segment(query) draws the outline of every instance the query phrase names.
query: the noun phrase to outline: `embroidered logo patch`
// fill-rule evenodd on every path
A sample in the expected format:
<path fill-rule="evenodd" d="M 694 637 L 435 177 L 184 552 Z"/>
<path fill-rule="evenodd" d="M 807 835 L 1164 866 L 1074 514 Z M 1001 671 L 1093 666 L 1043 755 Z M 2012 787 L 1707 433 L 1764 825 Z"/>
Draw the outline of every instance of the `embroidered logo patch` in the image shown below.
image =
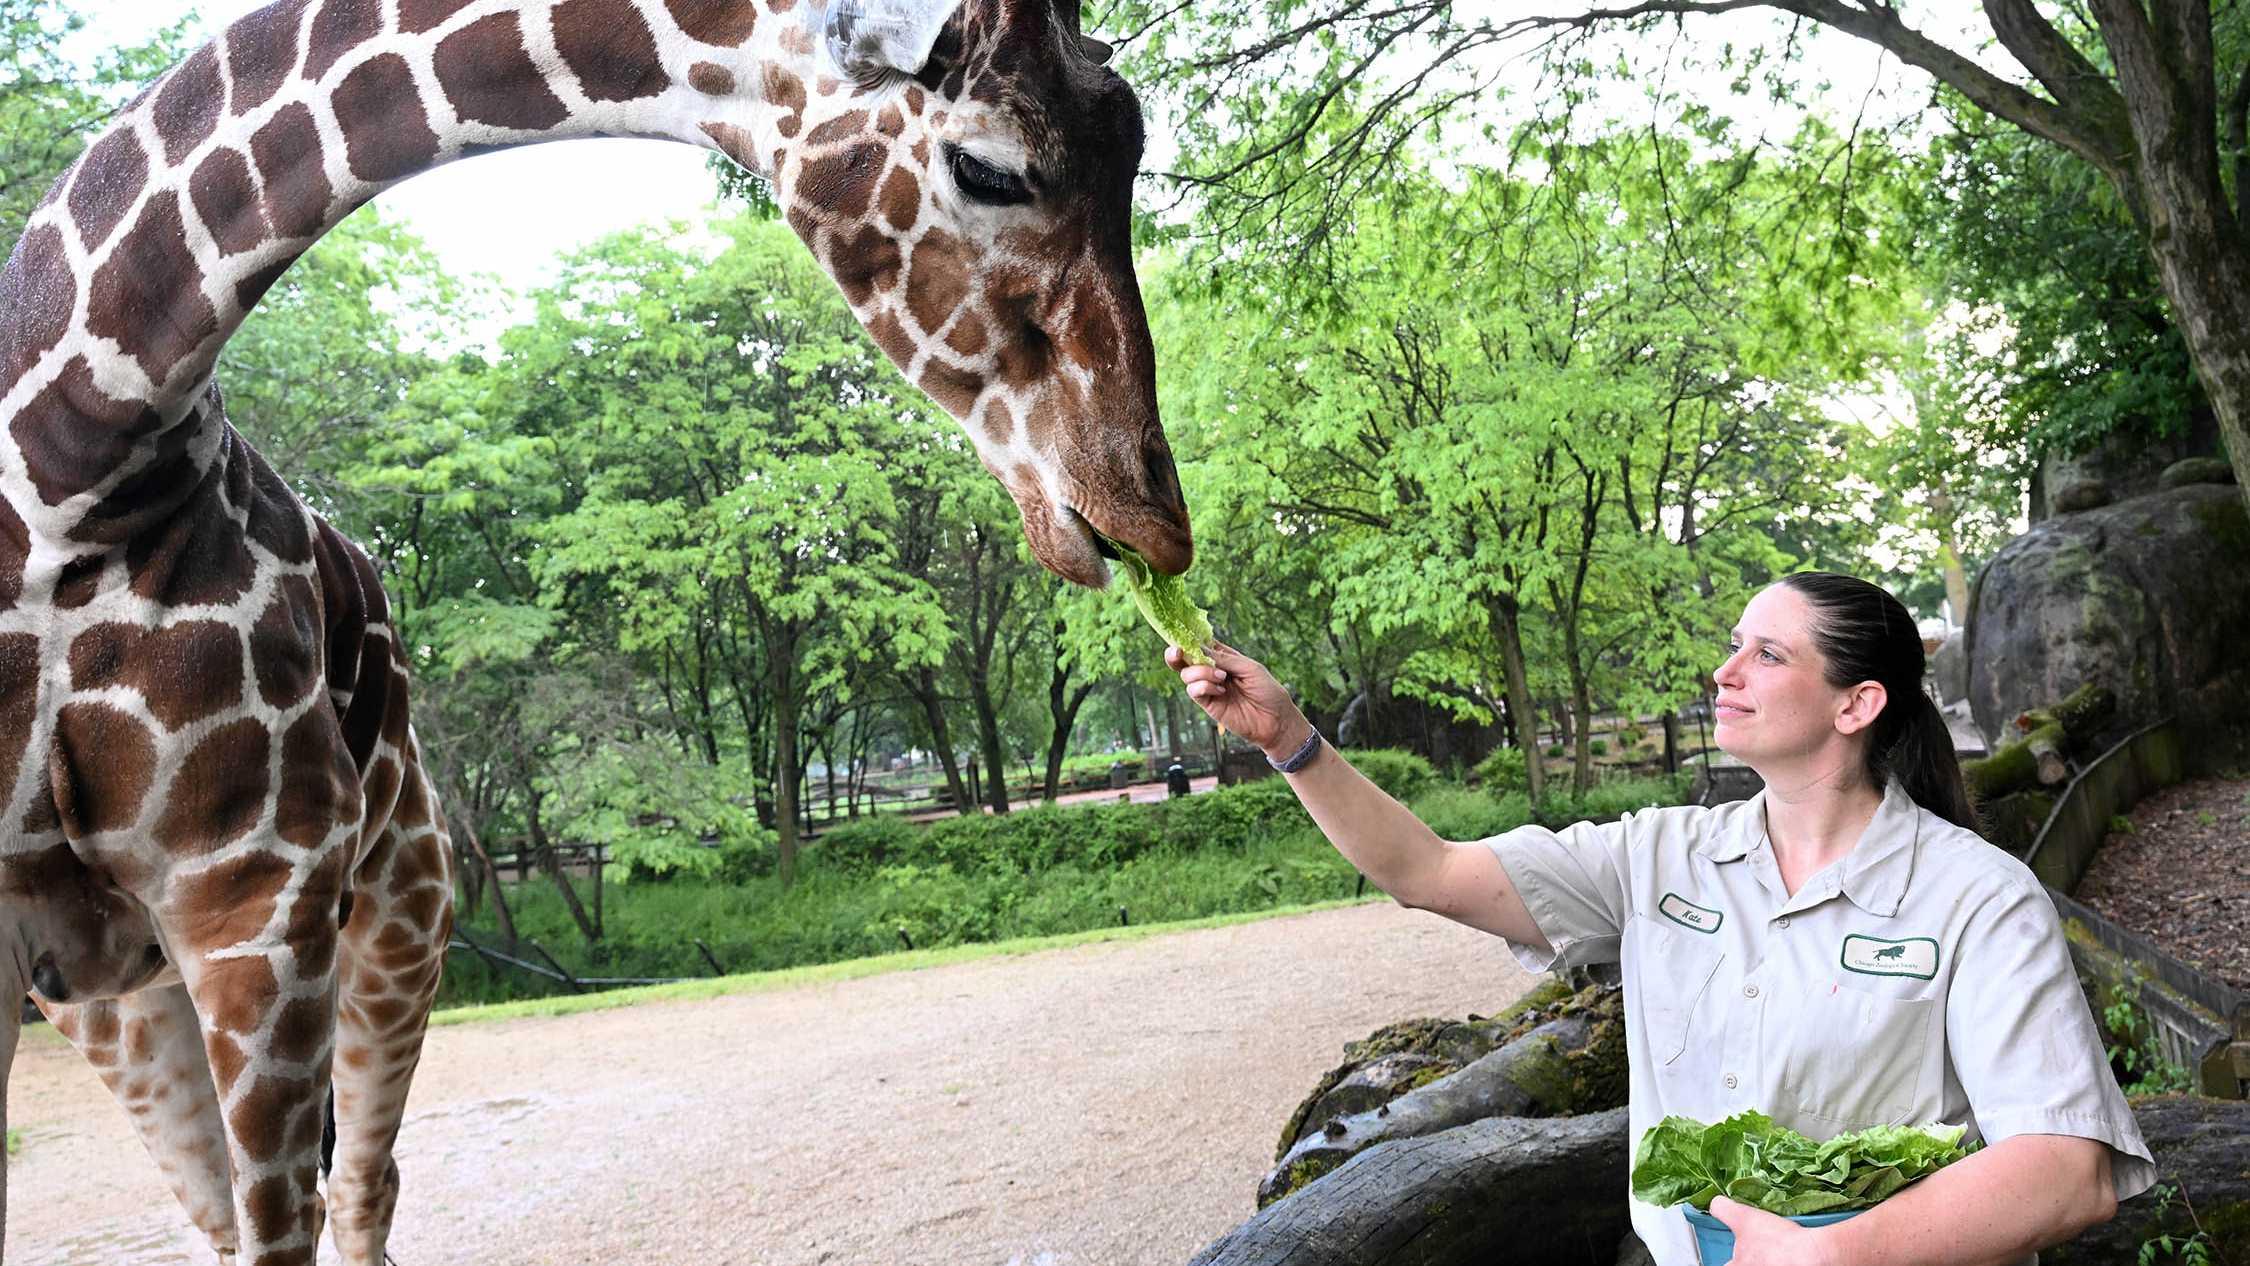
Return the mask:
<path fill-rule="evenodd" d="M 1723 912 L 1693 905 L 1675 894 L 1667 893 L 1660 901 L 1659 910 L 1667 918 L 1694 931 L 1710 934 L 1716 932 L 1723 922 Z"/>
<path fill-rule="evenodd" d="M 1933 938 L 1919 937 L 1891 940 L 1854 934 L 1844 937 L 1839 961 L 1845 969 L 1863 974 L 1886 976 L 1908 976 L 1927 980 L 1935 977 L 1939 959 L 1939 946 Z"/>

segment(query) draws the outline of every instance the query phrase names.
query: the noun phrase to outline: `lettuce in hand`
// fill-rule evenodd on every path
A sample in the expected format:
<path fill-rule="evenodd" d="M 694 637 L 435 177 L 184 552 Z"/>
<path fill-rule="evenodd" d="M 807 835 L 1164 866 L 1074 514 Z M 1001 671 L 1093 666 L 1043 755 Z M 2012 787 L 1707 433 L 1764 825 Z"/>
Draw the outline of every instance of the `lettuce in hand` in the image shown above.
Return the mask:
<path fill-rule="evenodd" d="M 1146 620 L 1169 644 L 1180 648 L 1187 663 L 1207 666 L 1213 663 L 1206 650 L 1215 637 L 1207 613 L 1188 598 L 1183 577 L 1158 573 L 1133 550 L 1110 541 L 1118 553 L 1116 571 L 1124 577 L 1128 590 Z"/>
<path fill-rule="evenodd" d="M 1630 1184 L 1635 1198 L 1664 1207 L 1683 1202 L 1707 1212 L 1714 1197 L 1721 1196 L 1782 1216 L 1861 1210 L 1873 1206 L 1912 1182 L 1969 1154 L 1959 1146 L 1964 1126 L 1875 1126 L 1817 1143 L 1755 1111 L 1746 1111 L 1709 1126 L 1685 1117 L 1669 1116 L 1643 1136 L 1635 1155 Z"/>

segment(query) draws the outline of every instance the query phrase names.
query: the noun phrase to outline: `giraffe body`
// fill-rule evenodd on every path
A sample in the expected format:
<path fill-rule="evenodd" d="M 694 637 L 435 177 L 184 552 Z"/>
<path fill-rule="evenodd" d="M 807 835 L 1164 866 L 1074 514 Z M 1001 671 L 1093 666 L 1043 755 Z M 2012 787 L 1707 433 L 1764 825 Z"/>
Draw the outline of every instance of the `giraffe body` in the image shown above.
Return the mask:
<path fill-rule="evenodd" d="M 297 256 L 380 190 L 441 163 L 512 145 L 601 135 L 662 137 L 717 150 L 761 175 L 883 351 L 957 419 L 1018 502 L 1033 550 L 1066 579 L 1103 583 L 1098 531 L 1176 573 L 1190 558 L 1185 512 L 1155 409 L 1153 357 L 1130 256 L 1129 193 L 1141 139 L 1137 104 L 1079 32 L 1075 0 L 283 0 L 242 19 L 143 93 L 58 184 L 0 274 L 0 919 L 11 921 L 0 996 L 29 987 L 123 1103 L 191 1218 L 224 1256 L 267 1266 L 312 1262 L 325 1223 L 347 1263 L 381 1262 L 399 1190 L 391 1154 L 451 924 L 450 844 L 407 715 L 406 663 L 373 565 L 301 502 L 227 422 L 213 370 L 226 338 Z M 325 1095 L 334 1087 L 336 1160 L 323 1202 L 315 1175 Z M 0 1023 L 0 1075 L 16 1040 L 13 1016 Z"/>

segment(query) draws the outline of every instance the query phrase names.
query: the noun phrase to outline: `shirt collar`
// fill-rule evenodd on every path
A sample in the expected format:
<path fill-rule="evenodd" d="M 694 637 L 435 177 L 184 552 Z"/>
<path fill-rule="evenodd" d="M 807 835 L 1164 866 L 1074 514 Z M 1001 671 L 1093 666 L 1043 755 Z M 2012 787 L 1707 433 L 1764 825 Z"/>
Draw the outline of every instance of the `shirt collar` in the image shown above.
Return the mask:
<path fill-rule="evenodd" d="M 1836 882 L 1842 893 L 1865 911 L 1882 918 L 1895 916 L 1911 876 L 1918 844 L 1921 810 L 1900 782 L 1889 781 L 1876 812 L 1855 848 L 1841 861 Z M 1697 845 L 1695 850 L 1718 864 L 1738 860 L 1756 849 L 1769 848 L 1765 827 L 1765 791 L 1733 807 L 1731 816 Z"/>

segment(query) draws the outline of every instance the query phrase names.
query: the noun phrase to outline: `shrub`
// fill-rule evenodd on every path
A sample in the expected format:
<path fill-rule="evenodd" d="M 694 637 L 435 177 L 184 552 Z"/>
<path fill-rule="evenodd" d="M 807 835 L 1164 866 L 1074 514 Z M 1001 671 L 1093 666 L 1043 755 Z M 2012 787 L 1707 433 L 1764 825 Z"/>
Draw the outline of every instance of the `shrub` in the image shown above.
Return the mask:
<path fill-rule="evenodd" d="M 1427 760 L 1411 752 L 1394 749 L 1352 750 L 1346 754 L 1351 763 L 1372 782 L 1394 797 L 1403 801 L 1410 798 L 1437 778 L 1435 771 Z"/>
<path fill-rule="evenodd" d="M 1596 739 L 1589 742 L 1588 749 L 1592 756 L 1602 756 L 1608 753 L 1608 743 L 1604 740 Z"/>
<path fill-rule="evenodd" d="M 1648 738 L 1648 731 L 1643 727 L 1636 724 L 1627 727 L 1619 733 L 1620 745 L 1626 749 L 1637 748 L 1643 744 Z"/>
<path fill-rule="evenodd" d="M 1556 759 L 1561 758 L 1564 754 L 1564 747 L 1560 744 L 1554 744 L 1545 749 L 1545 756 L 1549 759 Z"/>
<path fill-rule="evenodd" d="M 916 835 L 921 829 L 900 815 L 875 814 L 825 830 L 815 838 L 807 855 L 814 864 L 850 873 L 865 873 L 903 858 L 913 850 Z"/>
<path fill-rule="evenodd" d="M 1533 820 L 1528 798 L 1518 790 L 1496 795 L 1455 785 L 1441 785 L 1426 790 L 1412 802 L 1411 808 L 1441 838 L 1459 841 L 1482 839 L 1511 830 Z"/>
<path fill-rule="evenodd" d="M 1479 781 L 1487 792 L 1521 791 L 1528 787 L 1527 760 L 1521 748 L 1504 747 L 1496 749 L 1477 766 Z"/>

